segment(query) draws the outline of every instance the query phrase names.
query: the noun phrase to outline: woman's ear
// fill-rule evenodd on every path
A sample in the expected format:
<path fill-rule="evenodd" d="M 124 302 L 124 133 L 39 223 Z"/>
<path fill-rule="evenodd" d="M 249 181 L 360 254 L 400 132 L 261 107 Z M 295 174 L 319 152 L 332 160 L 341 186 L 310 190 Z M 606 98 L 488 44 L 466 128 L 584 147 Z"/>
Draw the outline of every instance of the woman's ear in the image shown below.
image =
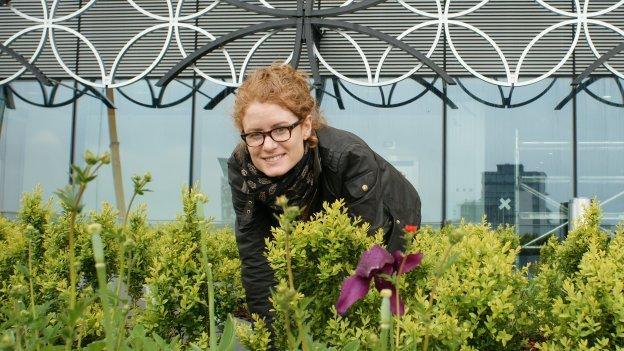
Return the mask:
<path fill-rule="evenodd" d="M 312 133 L 312 128 L 311 115 L 307 115 L 302 123 L 303 140 L 308 140 L 310 137 Z"/>

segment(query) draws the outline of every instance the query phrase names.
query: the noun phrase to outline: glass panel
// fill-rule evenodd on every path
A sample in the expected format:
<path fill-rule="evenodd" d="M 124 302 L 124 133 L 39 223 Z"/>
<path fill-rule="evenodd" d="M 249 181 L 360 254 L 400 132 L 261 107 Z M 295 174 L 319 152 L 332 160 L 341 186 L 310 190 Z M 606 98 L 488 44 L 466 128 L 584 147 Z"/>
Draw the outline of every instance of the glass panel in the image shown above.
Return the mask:
<path fill-rule="evenodd" d="M 358 135 L 374 150 L 406 175 L 407 179 L 413 184 L 419 193 L 422 203 L 422 224 L 437 226 L 441 225 L 442 191 L 442 109 L 443 103 L 435 94 L 425 89 L 423 84 L 429 85 L 434 89 L 442 89 L 438 81 L 431 85 L 431 79 L 417 81 L 409 79 L 401 82 L 395 86 L 388 86 L 381 88 L 364 87 L 343 82 L 340 88 L 341 100 L 345 109 L 339 109 L 338 101 L 329 94 L 337 94 L 330 79 L 324 89 L 329 93 L 324 96 L 321 106 L 323 113 L 331 126 L 350 131 Z M 392 108 L 379 108 L 380 104 Z"/>
<path fill-rule="evenodd" d="M 195 107 L 196 119 L 194 165 L 194 178 L 200 183 L 202 191 L 208 196 L 209 200 L 205 207 L 206 214 L 212 217 L 216 225 L 233 225 L 235 217 L 231 201 L 231 195 L 227 177 L 227 161 L 236 145 L 240 141 L 239 132 L 235 127 L 231 114 L 233 109 L 234 95 L 230 94 L 212 109 L 205 109 L 206 105 L 216 96 L 223 91 L 227 91 L 225 87 L 207 81 L 202 84 L 200 92 L 196 94 L 197 98 Z"/>
<path fill-rule="evenodd" d="M 570 103 L 559 110 L 553 108 L 570 93 L 570 80 L 559 78 L 545 80 L 531 86 L 516 88 L 511 92 L 508 88 L 502 89 L 475 78 L 460 79 L 460 84 L 448 88 L 448 96 L 460 108 L 448 110 L 447 218 L 452 222 L 457 222 L 462 218 L 474 222 L 480 221 L 484 214 L 494 227 L 503 224 L 515 225 L 519 233 L 525 235 L 525 242 L 536 236 L 555 230 L 567 221 L 567 203 L 572 197 L 572 108 Z"/>
<path fill-rule="evenodd" d="M 152 173 L 153 179 L 148 188 L 154 190 L 135 200 L 133 207 L 142 203 L 148 203 L 148 217 L 150 221 L 172 220 L 182 209 L 179 191 L 189 182 L 190 139 L 192 103 L 191 98 L 185 98 L 192 89 L 178 82 L 174 82 L 168 86 L 161 103 L 157 103 L 160 89 L 154 86 L 152 81 L 141 80 L 129 86 L 114 91 L 115 116 L 119 145 L 124 194 L 126 206 L 130 200 L 133 189 L 131 179 L 132 174 L 142 174 L 148 171 Z M 109 150 L 110 139 L 107 108 L 101 101 L 84 95 L 77 104 L 76 161 L 82 161 L 82 156 L 87 149 L 99 153 Z M 90 208 L 100 208 L 102 200 L 116 204 L 111 165 L 102 168 L 96 182 L 85 195 L 86 206 Z M 99 90 L 104 96 L 106 91 Z M 191 81 L 182 81 L 189 85 Z"/>
<path fill-rule="evenodd" d="M 71 130 L 72 109 L 71 104 L 59 107 L 41 107 L 69 100 L 73 97 L 73 90 L 61 86 L 53 96 L 51 88 L 43 87 L 36 81 L 17 81 L 10 84 L 15 104 L 15 109 L 6 108 L 3 115 L 2 129 L 0 133 L 0 212 L 12 217 L 19 208 L 19 202 L 22 192 L 30 191 L 38 184 L 42 184 L 44 197 L 52 197 L 55 190 L 66 185 L 69 179 L 69 157 Z"/>
<path fill-rule="evenodd" d="M 603 216 L 603 224 L 608 227 L 614 226 L 618 221 L 624 221 L 624 81 L 619 78 L 604 78 L 598 79 L 577 95 L 578 151 L 578 192 L 579 196 L 591 198 L 595 197 L 602 202 Z"/>

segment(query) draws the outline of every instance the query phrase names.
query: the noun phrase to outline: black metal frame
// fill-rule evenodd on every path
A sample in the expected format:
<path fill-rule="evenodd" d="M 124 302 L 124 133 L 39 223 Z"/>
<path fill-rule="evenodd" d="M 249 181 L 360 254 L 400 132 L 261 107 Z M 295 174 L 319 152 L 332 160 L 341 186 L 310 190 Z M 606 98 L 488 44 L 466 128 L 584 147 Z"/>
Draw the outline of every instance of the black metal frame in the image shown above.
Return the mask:
<path fill-rule="evenodd" d="M 337 95 L 340 96 L 340 91 L 337 87 L 341 87 L 350 96 L 359 102 L 369 106 L 380 108 L 391 108 L 403 106 L 411 103 L 417 100 L 429 92 L 433 93 L 452 109 L 458 109 L 457 105 L 445 95 L 443 91 L 435 87 L 435 84 L 438 79 L 438 76 L 433 77 L 433 81 L 429 82 L 424 78 L 420 76 L 413 76 L 409 78 L 424 86 L 424 90 L 412 97 L 406 100 L 398 102 L 392 102 L 393 95 L 394 91 L 399 83 L 397 82 L 392 84 L 387 97 L 381 87 L 378 87 L 381 98 L 381 103 L 375 103 L 361 98 L 349 90 L 342 81 L 335 77 L 331 78 L 334 86 L 334 90 Z M 344 109 L 344 104 L 342 103 L 342 109 Z M 326 94 L 332 96 L 332 95 L 326 92 Z"/>
<path fill-rule="evenodd" d="M 617 77 L 607 76 L 590 76 L 589 78 L 579 83 L 581 84 L 575 86 L 569 94 L 556 105 L 555 110 L 560 110 L 567 104 L 575 98 L 579 93 L 584 92 L 596 100 L 602 103 L 613 107 L 617 107 L 624 108 L 624 87 L 620 81 Z M 616 103 L 605 99 L 597 95 L 588 88 L 591 85 L 601 79 L 605 79 L 606 78 L 614 78 L 620 94 L 622 99 L 622 103 Z"/>
<path fill-rule="evenodd" d="M 515 108 L 524 106 L 533 102 L 539 99 L 549 91 L 556 82 L 557 78 L 556 76 L 551 82 L 544 90 L 534 97 L 525 101 L 518 103 L 513 103 L 511 102 L 515 86 L 511 86 L 509 93 L 505 96 L 502 86 L 497 86 L 501 99 L 501 103 L 493 103 L 482 99 L 477 96 L 467 89 L 461 82 L 460 78 L 455 77 L 459 87 L 468 95 L 475 100 L 483 104 L 491 107 L 500 108 Z"/>
<path fill-rule="evenodd" d="M 320 44 L 321 36 L 320 28 L 330 28 L 348 30 L 367 35 L 382 40 L 390 45 L 405 51 L 430 68 L 448 84 L 454 84 L 453 78 L 424 54 L 401 41 L 391 36 L 374 29 L 361 25 L 333 19 L 328 19 L 323 17 L 334 17 L 355 12 L 381 3 L 387 0 L 366 0 L 341 7 L 335 7 L 324 9 L 314 9 L 315 0 L 297 0 L 297 10 L 272 9 L 238 0 L 222 0 L 230 5 L 260 14 L 278 17 L 282 19 L 259 23 L 227 34 L 201 47 L 180 61 L 165 74 L 155 85 L 160 86 L 165 86 L 179 74 L 204 56 L 221 47 L 233 41 L 252 34 L 273 30 L 280 30 L 290 28 L 295 28 L 296 32 L 291 65 L 297 69 L 301 58 L 303 43 L 306 42 L 307 56 L 315 86 L 320 87 L 322 83 L 317 59 L 314 53 L 313 47 Z"/>
<path fill-rule="evenodd" d="M 45 75 L 40 69 L 33 64 L 29 63 L 23 56 L 11 48 L 4 45 L 0 43 L 0 53 L 4 52 L 12 57 L 34 75 L 34 76 L 41 84 L 49 86 L 54 85 Z M 1 5 L 8 5 L 8 0 L 7 2 Z"/>
<path fill-rule="evenodd" d="M 45 85 L 38 80 L 43 98 L 43 103 L 34 102 L 19 94 L 16 90 L 11 87 L 10 83 L 4 85 L 5 95 L 8 95 L 7 101 L 11 102 L 10 106 L 7 102 L 7 108 L 11 109 L 15 109 L 15 105 L 12 96 L 16 96 L 21 100 L 29 104 L 40 107 L 52 108 L 65 106 L 73 103 L 83 96 L 90 96 L 99 100 L 108 108 L 116 109 L 114 105 L 106 96 L 102 94 L 96 89 L 90 86 L 84 85 L 82 89 L 77 89 L 70 85 L 66 84 L 54 79 L 55 80 L 50 80 L 52 89 L 48 92 L 44 86 Z M 60 102 L 55 102 L 58 90 L 61 85 L 76 92 L 70 99 Z"/>
<path fill-rule="evenodd" d="M 589 66 L 577 77 L 573 81 L 571 84 L 574 86 L 579 86 L 580 82 L 589 77 L 592 72 L 597 68 L 605 63 L 614 56 L 624 50 L 624 42 L 621 43 L 604 54 L 597 59 Z"/>

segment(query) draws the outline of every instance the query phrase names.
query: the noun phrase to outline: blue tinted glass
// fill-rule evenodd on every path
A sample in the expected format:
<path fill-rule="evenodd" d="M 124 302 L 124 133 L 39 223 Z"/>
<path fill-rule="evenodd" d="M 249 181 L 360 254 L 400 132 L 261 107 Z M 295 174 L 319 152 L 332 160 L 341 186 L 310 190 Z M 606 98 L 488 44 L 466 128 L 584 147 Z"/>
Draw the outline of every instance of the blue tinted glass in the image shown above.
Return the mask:
<path fill-rule="evenodd" d="M 45 105 L 45 99 L 42 91 L 42 87 L 37 81 L 16 81 L 11 84 L 15 109 L 6 108 L 1 119 L 2 130 L 0 132 L 0 212 L 10 215 L 14 214 L 19 208 L 19 202 L 22 192 L 30 191 L 38 184 L 42 185 L 44 197 L 52 197 L 55 190 L 66 185 L 69 179 L 69 157 L 72 109 L 71 105 L 59 107 L 42 107 L 36 105 Z M 53 99 L 47 102 L 54 103 L 70 100 L 74 94 L 71 89 L 60 87 Z M 44 88 L 47 94 L 51 92 L 50 88 Z"/>
<path fill-rule="evenodd" d="M 608 77 L 604 77 L 590 84 L 582 91 L 577 96 L 578 144 L 578 195 L 590 198 L 596 197 L 600 201 L 603 212 L 603 225 L 612 226 L 624 219 L 624 80 Z"/>
<path fill-rule="evenodd" d="M 405 80 L 393 87 L 373 88 L 360 86 L 342 82 L 340 88 L 341 101 L 344 105 L 344 109 L 340 109 L 337 99 L 327 94 L 323 98 L 321 109 L 331 126 L 350 131 L 362 138 L 370 147 L 401 171 L 419 192 L 422 203 L 422 224 L 439 226 L 441 221 L 442 197 L 442 101 L 431 91 L 425 89 L 423 84 L 427 85 L 433 81 L 429 78 L 421 83 L 415 80 Z M 336 95 L 331 80 L 324 87 L 328 93 Z M 441 84 L 435 82 L 432 89 L 441 89 Z M 379 105 L 393 106 L 389 108 L 380 108 Z"/>
<path fill-rule="evenodd" d="M 174 82 L 168 86 L 162 100 L 161 108 L 142 106 L 152 104 L 158 97 L 160 89 L 155 87 L 153 97 L 145 79 L 131 85 L 114 91 L 114 118 L 116 122 L 119 145 L 125 204 L 129 202 L 133 191 L 131 175 L 152 172 L 153 179 L 148 188 L 154 190 L 135 200 L 133 207 L 143 203 L 148 204 L 148 219 L 152 221 L 171 220 L 182 210 L 181 201 L 181 188 L 189 182 L 191 114 L 192 99 L 183 99 L 192 89 L 178 82 Z M 110 141 L 108 108 L 98 100 L 90 97 L 82 97 L 78 102 L 77 111 L 76 160 L 81 162 L 84 151 L 88 149 L 99 153 L 109 150 Z M 112 173 L 112 166 L 108 165 L 102 168 L 98 177 L 85 195 L 85 204 L 91 208 L 99 208 L 103 200 L 116 205 Z"/>
<path fill-rule="evenodd" d="M 567 203 L 572 197 L 572 108 L 570 103 L 559 110 L 553 108 L 570 93 L 570 80 L 558 78 L 545 80 L 531 86 L 515 88 L 511 94 L 509 88 L 502 89 L 474 78 L 459 79 L 462 84 L 448 87 L 448 96 L 457 105 L 459 109 L 448 109 L 447 154 L 447 218 L 454 223 L 463 218 L 477 223 L 485 214 L 494 227 L 503 224 L 516 225 L 518 233 L 536 236 L 555 230 L 567 221 Z"/>
<path fill-rule="evenodd" d="M 235 127 L 231 116 L 234 100 L 234 95 L 230 94 L 212 109 L 208 110 L 204 108 L 212 99 L 208 97 L 214 97 L 227 88 L 207 81 L 202 85 L 201 92 L 197 94 L 196 111 L 196 121 L 194 157 L 194 177 L 200 184 L 202 191 L 208 196 L 209 201 L 204 207 L 207 215 L 213 217 L 216 224 L 221 225 L 231 225 L 234 221 L 234 214 L 231 199 L 231 195 L 227 177 L 227 160 L 237 143 L 242 142 L 239 136 L 240 132 Z"/>

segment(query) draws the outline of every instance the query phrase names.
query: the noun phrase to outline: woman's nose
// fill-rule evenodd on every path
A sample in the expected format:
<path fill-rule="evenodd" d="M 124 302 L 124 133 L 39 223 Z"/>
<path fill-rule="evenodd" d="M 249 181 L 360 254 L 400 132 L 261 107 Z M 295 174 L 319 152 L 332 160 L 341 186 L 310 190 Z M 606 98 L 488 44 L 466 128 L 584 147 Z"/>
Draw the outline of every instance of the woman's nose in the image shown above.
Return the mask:
<path fill-rule="evenodd" d="M 269 135 L 266 135 L 262 146 L 264 150 L 271 150 L 275 149 L 278 145 L 278 143 L 272 139 Z"/>

